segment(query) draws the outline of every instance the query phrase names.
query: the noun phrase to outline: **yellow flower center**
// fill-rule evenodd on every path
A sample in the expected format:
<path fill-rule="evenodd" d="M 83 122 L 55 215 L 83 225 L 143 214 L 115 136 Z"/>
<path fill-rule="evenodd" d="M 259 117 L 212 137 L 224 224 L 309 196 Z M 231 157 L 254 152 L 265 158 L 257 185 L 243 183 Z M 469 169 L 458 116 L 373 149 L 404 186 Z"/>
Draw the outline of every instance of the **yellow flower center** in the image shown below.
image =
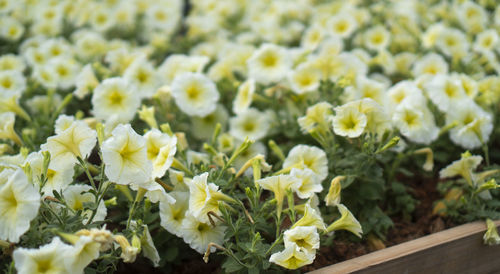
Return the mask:
<path fill-rule="evenodd" d="M 116 106 L 121 105 L 124 99 L 124 96 L 118 91 L 116 90 L 112 92 L 111 93 L 108 97 L 108 98 L 110 105 Z"/>
<path fill-rule="evenodd" d="M 167 18 L 165 14 L 166 13 L 160 12 L 162 11 L 157 11 L 155 14 L 155 18 L 159 21 L 163 21 Z"/>
<path fill-rule="evenodd" d="M 254 130 L 255 128 L 255 124 L 250 121 L 251 122 L 248 122 L 243 125 L 243 129 L 248 132 L 250 132 Z"/>
<path fill-rule="evenodd" d="M 41 260 L 37 260 L 37 273 L 49 273 L 52 268 L 53 268 L 52 264 L 52 260 L 50 259 L 43 259 Z"/>
<path fill-rule="evenodd" d="M 208 225 L 204 223 L 198 223 L 198 225 L 196 229 L 200 232 L 202 232 L 209 231 L 210 229 L 209 225 Z"/>
<path fill-rule="evenodd" d="M 410 127 L 414 126 L 418 124 L 418 115 L 414 114 L 416 113 L 406 112 L 404 118 L 404 120 L 407 124 Z"/>
<path fill-rule="evenodd" d="M 262 65 L 266 67 L 274 67 L 278 63 L 278 59 L 274 54 L 270 53 L 265 55 L 261 58 Z"/>
<path fill-rule="evenodd" d="M 345 21 L 341 21 L 337 23 L 335 27 L 336 32 L 341 33 L 345 32 L 348 28 L 348 23 Z"/>
<path fill-rule="evenodd" d="M 8 78 L 3 78 L 5 79 L 2 79 L 1 83 L 2 87 L 6 89 L 10 89 L 13 85 L 13 84 L 12 80 Z"/>
<path fill-rule="evenodd" d="M 15 212 L 17 211 L 18 203 L 15 193 L 13 192 L 11 188 L 9 188 L 10 193 L 9 191 L 5 197 L 4 200 L 6 203 L 6 209 L 9 213 L 9 211 Z"/>
<path fill-rule="evenodd" d="M 137 80 L 142 83 L 143 83 L 147 82 L 149 78 L 149 74 L 141 70 L 141 71 L 138 72 L 137 76 Z"/>
<path fill-rule="evenodd" d="M 68 69 L 66 67 L 62 66 L 58 66 L 57 71 L 57 72 L 60 76 L 64 76 L 63 77 L 68 75 Z"/>
<path fill-rule="evenodd" d="M 372 39 L 371 39 L 373 44 L 381 44 L 383 42 L 384 38 L 383 34 L 379 33 L 372 35 Z"/>
<path fill-rule="evenodd" d="M 446 93 L 448 97 L 452 98 L 457 96 L 458 94 L 456 88 L 456 86 L 451 83 L 448 82 L 445 87 L 445 93 Z"/>
<path fill-rule="evenodd" d="M 56 175 L 56 171 L 52 170 L 53 169 L 49 169 L 48 168 L 47 173 L 46 175 L 48 180 L 52 180 L 55 175 Z"/>
<path fill-rule="evenodd" d="M 194 85 L 190 85 L 186 90 L 186 93 L 189 99 L 193 100 L 197 100 L 200 96 L 202 92 L 200 88 L 196 85 L 192 84 Z"/>

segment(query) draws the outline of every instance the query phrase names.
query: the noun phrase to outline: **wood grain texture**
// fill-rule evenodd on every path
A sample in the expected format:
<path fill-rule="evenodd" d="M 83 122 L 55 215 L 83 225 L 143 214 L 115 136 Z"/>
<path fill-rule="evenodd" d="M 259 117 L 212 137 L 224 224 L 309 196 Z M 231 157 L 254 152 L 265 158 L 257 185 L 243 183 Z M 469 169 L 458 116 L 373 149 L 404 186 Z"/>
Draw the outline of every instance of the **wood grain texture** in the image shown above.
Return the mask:
<path fill-rule="evenodd" d="M 333 265 L 316 270 L 310 273 L 315 274 L 338 273 L 358 273 L 362 274 L 381 273 L 423 273 L 427 274 L 438 273 L 451 273 L 455 274 L 464 273 L 500 273 L 500 246 L 487 246 L 483 244 L 482 238 L 486 228 L 485 222 L 474 222 L 449 229 L 414 240 L 381 250 Z M 500 220 L 495 222 L 498 228 L 500 225 Z"/>

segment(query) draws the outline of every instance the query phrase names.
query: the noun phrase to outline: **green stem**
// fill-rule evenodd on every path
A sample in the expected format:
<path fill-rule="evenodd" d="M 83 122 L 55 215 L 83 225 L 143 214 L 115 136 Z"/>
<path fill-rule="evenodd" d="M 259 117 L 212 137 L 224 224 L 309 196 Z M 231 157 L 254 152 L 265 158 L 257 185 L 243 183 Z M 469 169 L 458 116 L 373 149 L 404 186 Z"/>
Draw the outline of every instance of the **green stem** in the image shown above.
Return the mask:
<path fill-rule="evenodd" d="M 78 156 L 77 158 L 81 166 L 83 167 L 86 174 L 89 179 L 90 182 L 94 190 L 97 192 L 98 190 L 96 186 L 93 178 L 86 163 L 82 158 Z"/>

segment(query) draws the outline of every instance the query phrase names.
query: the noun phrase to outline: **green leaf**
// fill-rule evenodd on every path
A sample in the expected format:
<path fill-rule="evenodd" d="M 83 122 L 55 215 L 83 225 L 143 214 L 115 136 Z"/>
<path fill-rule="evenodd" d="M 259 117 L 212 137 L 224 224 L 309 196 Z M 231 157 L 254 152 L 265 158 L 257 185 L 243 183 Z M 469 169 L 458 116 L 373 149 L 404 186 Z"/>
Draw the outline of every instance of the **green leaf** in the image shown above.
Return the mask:
<path fill-rule="evenodd" d="M 228 257 L 226 261 L 222 264 L 222 268 L 227 272 L 230 273 L 238 271 L 242 269 L 244 267 L 241 265 L 232 258 L 233 257 Z"/>

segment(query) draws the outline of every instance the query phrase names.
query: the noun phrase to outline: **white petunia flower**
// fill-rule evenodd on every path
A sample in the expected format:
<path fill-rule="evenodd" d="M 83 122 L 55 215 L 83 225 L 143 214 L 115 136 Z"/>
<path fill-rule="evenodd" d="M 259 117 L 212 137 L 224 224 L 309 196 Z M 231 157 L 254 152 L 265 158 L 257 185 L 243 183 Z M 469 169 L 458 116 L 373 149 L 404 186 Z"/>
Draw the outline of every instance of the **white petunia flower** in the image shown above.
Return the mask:
<path fill-rule="evenodd" d="M 137 92 L 133 86 L 124 78 L 108 78 L 98 85 L 94 90 L 92 98 L 93 113 L 97 119 L 108 121 L 111 117 L 115 117 L 117 121 L 125 123 L 130 121 L 134 117 L 136 112 L 140 105 L 140 100 Z"/>
<path fill-rule="evenodd" d="M 67 186 L 67 188 L 63 191 L 63 196 L 67 204 L 72 210 L 77 211 L 82 211 L 83 221 L 85 224 L 92 215 L 92 210 L 84 208 L 84 203 L 95 202 L 95 196 L 89 192 L 92 188 L 92 187 L 88 185 L 78 184 Z M 101 201 L 97 208 L 97 212 L 92 222 L 102 221 L 106 219 L 107 213 L 107 209 L 105 206 L 104 201 Z"/>
<path fill-rule="evenodd" d="M 161 178 L 172 164 L 174 155 L 175 155 L 177 148 L 176 146 L 177 142 L 177 138 L 174 136 L 170 136 L 167 134 L 163 133 L 157 129 L 152 129 L 145 134 L 144 137 L 146 139 L 147 153 L 148 160 L 153 163 L 153 170 L 152 174 L 153 178 Z"/>
<path fill-rule="evenodd" d="M 76 163 L 78 157 L 85 159 L 89 156 L 97 141 L 97 135 L 96 131 L 92 129 L 83 121 L 74 121 L 69 127 L 53 136 L 49 137 L 46 142 L 47 143 L 41 145 L 41 151 L 49 151 L 51 155 L 51 161 L 55 165 L 64 165 L 68 163 Z"/>
<path fill-rule="evenodd" d="M 35 67 L 32 75 L 34 79 L 44 87 L 48 89 L 56 89 L 58 85 L 58 76 L 56 72 L 55 71 L 53 66 L 47 64 L 43 64 Z"/>
<path fill-rule="evenodd" d="M 247 137 L 252 140 L 257 140 L 261 139 L 267 135 L 271 125 L 271 120 L 268 114 L 259 111 L 253 108 L 250 108 L 245 111 L 230 119 L 229 123 L 230 125 L 230 134 L 239 140 L 243 140 Z"/>
<path fill-rule="evenodd" d="M 289 244 L 283 251 L 272 254 L 269 260 L 271 262 L 279 265 L 285 268 L 293 270 L 312 263 L 315 258 L 315 253 L 309 252 L 305 250 L 300 248 L 295 244 Z"/>
<path fill-rule="evenodd" d="M 484 143 L 487 143 L 493 130 L 493 119 L 492 115 L 481 108 L 473 101 L 469 99 L 460 101 L 452 107 L 453 109 L 446 113 L 446 123 L 449 124 L 456 122 L 456 126 L 450 130 L 450 137 L 453 142 L 467 149 L 471 149 L 479 147 Z"/>
<path fill-rule="evenodd" d="M 398 83 L 390 88 L 387 93 L 388 95 L 388 100 L 391 111 L 395 110 L 397 106 L 407 101 L 420 104 L 425 104 L 426 100 L 422 92 L 413 81 L 404 80 Z"/>
<path fill-rule="evenodd" d="M 160 212 L 161 226 L 171 233 L 180 237 L 182 237 L 182 223 L 186 215 L 189 205 L 189 192 L 179 191 L 173 191 L 168 193 L 175 199 L 175 203 L 170 203 L 161 201 L 159 206 Z"/>
<path fill-rule="evenodd" d="M 238 89 L 237 94 L 233 102 L 233 106 L 232 109 L 234 113 L 239 114 L 247 110 L 252 102 L 254 93 L 255 91 L 255 81 L 252 79 L 248 79 L 240 85 Z"/>
<path fill-rule="evenodd" d="M 317 127 L 324 129 L 329 129 L 330 125 L 330 120 L 329 119 L 333 113 L 332 110 L 332 105 L 326 102 L 320 102 L 307 108 L 306 115 L 298 118 L 298 123 L 303 133 L 307 133 Z"/>
<path fill-rule="evenodd" d="M 364 34 L 364 45 L 369 49 L 377 51 L 382 50 L 386 48 L 390 41 L 390 32 L 384 27 L 380 25 L 378 25 L 367 30 Z"/>
<path fill-rule="evenodd" d="M 396 108 L 393 117 L 393 124 L 399 129 L 400 133 L 412 141 L 417 143 L 428 144 L 437 139 L 439 132 L 439 128 L 436 126 L 433 115 L 425 104 L 420 104 L 420 103 L 407 100 Z"/>
<path fill-rule="evenodd" d="M 296 168 L 303 169 L 307 168 L 311 170 L 318 175 L 320 181 L 322 181 L 327 177 L 328 173 L 328 161 L 326 155 L 324 151 L 314 146 L 298 145 L 291 149 L 283 164 L 283 168 L 291 168 L 292 166 Z"/>
<path fill-rule="evenodd" d="M 9 98 L 13 96 L 20 96 L 24 91 L 26 87 L 26 79 L 20 71 L 0 71 L 0 98 Z"/>
<path fill-rule="evenodd" d="M 441 178 L 451 178 L 457 176 L 462 176 L 466 180 L 469 185 L 473 186 L 475 183 L 473 173 L 483 160 L 482 156 L 478 155 L 472 155 L 468 152 L 466 152 L 461 155 L 461 159 L 455 161 L 450 164 L 441 170 L 439 174 Z"/>
<path fill-rule="evenodd" d="M 139 98 L 149 98 L 153 96 L 159 86 L 159 79 L 156 71 L 152 64 L 144 58 L 136 59 L 132 64 L 128 66 L 124 73 L 123 77 L 128 80 L 131 84 L 135 86 L 135 90 L 139 93 Z"/>
<path fill-rule="evenodd" d="M 59 56 L 51 59 L 46 65 L 52 67 L 54 73 L 57 80 L 57 86 L 62 89 L 67 89 L 73 87 L 75 84 L 75 80 L 80 70 L 80 66 L 78 62 L 71 58 L 64 56 Z"/>
<path fill-rule="evenodd" d="M 46 195 L 52 195 L 53 190 L 59 191 L 63 190 L 72 183 L 73 179 L 74 171 L 74 164 L 70 162 L 57 166 L 51 162 L 48 167 L 46 177 L 47 180 L 42 189 L 42 192 Z M 42 174 L 43 170 L 43 156 L 41 152 L 31 152 L 28 156 L 23 164 L 29 164 L 33 175 L 36 178 L 40 178 Z M 34 180 L 39 188 L 40 181 L 38 180 Z"/>
<path fill-rule="evenodd" d="M 175 78 L 172 84 L 172 94 L 178 107 L 185 113 L 191 116 L 198 116 L 203 117 L 211 113 L 215 110 L 217 101 L 219 100 L 219 93 L 215 84 L 211 80 L 201 73 L 192 73 L 188 72 L 179 75 Z"/>
<path fill-rule="evenodd" d="M 0 57 L 0 71 L 5 71 L 9 70 L 22 72 L 26 69 L 26 64 L 22 56 L 17 55 L 13 54 L 5 54 L 1 56 Z"/>
<path fill-rule="evenodd" d="M 196 176 L 191 180 L 186 182 L 190 191 L 189 204 L 189 208 L 188 212 L 193 216 L 203 222 L 209 222 L 208 212 L 212 212 L 220 216 L 219 202 L 221 201 L 231 199 L 218 190 L 218 186 L 213 183 L 207 183 L 208 176 L 208 172 L 203 173 L 203 174 Z"/>
<path fill-rule="evenodd" d="M 94 73 L 90 64 L 86 64 L 81 70 L 76 77 L 75 82 L 76 89 L 72 92 L 78 99 L 82 99 L 96 88 L 99 83 Z"/>
<path fill-rule="evenodd" d="M 364 131 L 367 124 L 367 118 L 365 114 L 361 113 L 358 109 L 354 107 L 344 106 L 339 107 L 335 108 L 336 115 L 332 119 L 333 129 L 336 135 L 345 136 L 351 138 L 355 138 L 360 136 Z"/>
<path fill-rule="evenodd" d="M 491 53 L 494 49 L 498 48 L 500 38 L 499 35 L 497 31 L 493 29 L 489 29 L 482 32 L 477 35 L 474 43 L 473 48 L 476 51 L 487 54 Z"/>
<path fill-rule="evenodd" d="M 305 250 L 309 252 L 316 252 L 314 251 L 320 247 L 319 235 L 315 226 L 297 226 L 284 232 L 284 242 L 285 248 L 295 244 L 300 248 Z"/>
<path fill-rule="evenodd" d="M 460 58 L 465 56 L 469 49 L 469 43 L 465 34 L 461 30 L 453 28 L 447 28 L 441 32 L 436 41 L 436 47 L 442 51 L 446 55 L 450 57 L 456 58 Z"/>
<path fill-rule="evenodd" d="M 71 260 L 64 260 L 65 267 L 73 273 L 84 273 L 85 266 L 86 268 L 91 262 L 99 257 L 101 245 L 99 242 L 94 241 L 92 237 L 88 236 L 80 236 L 76 242 L 72 247 L 67 250 L 67 254 L 64 255 L 68 257 L 73 259 Z"/>
<path fill-rule="evenodd" d="M 192 248 L 201 254 L 204 254 L 208 248 L 208 244 L 212 242 L 221 245 L 224 240 L 224 236 L 225 226 L 218 224 L 217 226 L 213 227 L 208 223 L 201 222 L 195 217 L 188 213 L 182 222 L 182 226 L 180 232 L 185 242 L 189 244 L 191 248 Z M 215 253 L 215 247 L 211 247 L 210 251 Z"/>
<path fill-rule="evenodd" d="M 356 20 L 350 14 L 341 12 L 342 13 L 337 14 L 329 18 L 326 24 L 327 24 L 327 31 L 333 36 L 337 36 L 343 38 L 349 37 L 356 29 L 358 24 Z"/>
<path fill-rule="evenodd" d="M 210 59 L 205 56 L 190 55 L 172 54 L 165 59 L 158 69 L 158 73 L 166 85 L 171 84 L 174 80 L 177 75 L 180 75 L 186 72 L 201 73 L 210 60 Z"/>
<path fill-rule="evenodd" d="M 299 169 L 293 168 L 290 173 L 290 175 L 302 181 L 301 183 L 295 190 L 299 198 L 304 199 L 311 198 L 315 193 L 323 191 L 323 188 L 321 182 L 316 174 L 311 170 L 307 168 L 303 169 Z"/>
<path fill-rule="evenodd" d="M 285 78 L 292 65 L 292 61 L 286 48 L 272 44 L 262 44 L 259 49 L 254 52 L 252 56 L 248 59 L 247 64 L 249 73 L 249 77 L 253 79 L 258 83 L 266 85 L 275 83 Z"/>
<path fill-rule="evenodd" d="M 3 222 L 0 222 L 0 239 L 15 243 L 17 243 L 22 235 L 30 228 L 30 223 L 38 214 L 38 210 L 40 206 L 40 196 L 38 192 L 35 188 L 29 181 L 22 169 L 17 169 L 14 173 L 10 175 L 7 181 L 0 186 L 0 218 Z M 2 177 L 9 174 L 1 172 Z M 0 180 L 5 181 L 5 177 Z"/>
<path fill-rule="evenodd" d="M 441 55 L 434 53 L 428 53 L 413 64 L 412 72 L 415 77 L 425 74 L 437 75 L 438 74 L 446 74 L 448 71 L 448 64 Z"/>
<path fill-rule="evenodd" d="M 217 123 L 221 123 L 221 132 L 224 132 L 226 127 L 229 114 L 223 105 L 218 104 L 215 110 L 211 113 L 203 117 L 191 116 L 192 125 L 191 132 L 193 135 L 195 137 L 202 140 L 207 140 L 211 138 L 214 132 Z"/>
<path fill-rule="evenodd" d="M 19 274 L 48 273 L 60 274 L 72 272 L 72 269 L 67 269 L 66 264 L 76 259 L 69 256 L 69 253 L 72 248 L 71 246 L 63 243 L 58 237 L 54 237 L 51 242 L 36 249 L 19 248 L 14 251 L 13 258 L 16 269 Z"/>
<path fill-rule="evenodd" d="M 445 75 L 437 75 L 432 78 L 429 83 L 424 85 L 429 98 L 441 111 L 446 112 L 450 110 L 457 105 L 457 103 L 467 98 L 468 98 L 463 88 L 461 80 L 456 78 Z"/>
<path fill-rule="evenodd" d="M 288 82 L 289 82 L 293 92 L 297 94 L 301 94 L 315 91 L 319 88 L 320 82 L 322 76 L 320 71 L 312 67 L 311 64 L 302 63 L 293 70 L 288 73 Z"/>
<path fill-rule="evenodd" d="M 132 128 L 130 124 L 125 125 L 121 124 L 116 127 L 112 132 L 112 136 L 103 142 L 102 148 L 103 160 L 105 167 L 105 173 L 110 181 L 119 184 L 127 185 L 133 183 L 139 184 L 148 182 L 151 178 L 153 168 L 152 163 L 148 160 L 147 151 L 147 147 L 145 138 L 137 134 Z"/>
<path fill-rule="evenodd" d="M 380 82 L 369 78 L 364 76 L 359 76 L 356 80 L 355 86 L 346 87 L 345 91 L 349 99 L 349 101 L 353 100 L 357 100 L 365 98 L 369 98 L 372 99 L 382 106 L 386 105 L 388 99 L 387 96 L 386 85 Z"/>

